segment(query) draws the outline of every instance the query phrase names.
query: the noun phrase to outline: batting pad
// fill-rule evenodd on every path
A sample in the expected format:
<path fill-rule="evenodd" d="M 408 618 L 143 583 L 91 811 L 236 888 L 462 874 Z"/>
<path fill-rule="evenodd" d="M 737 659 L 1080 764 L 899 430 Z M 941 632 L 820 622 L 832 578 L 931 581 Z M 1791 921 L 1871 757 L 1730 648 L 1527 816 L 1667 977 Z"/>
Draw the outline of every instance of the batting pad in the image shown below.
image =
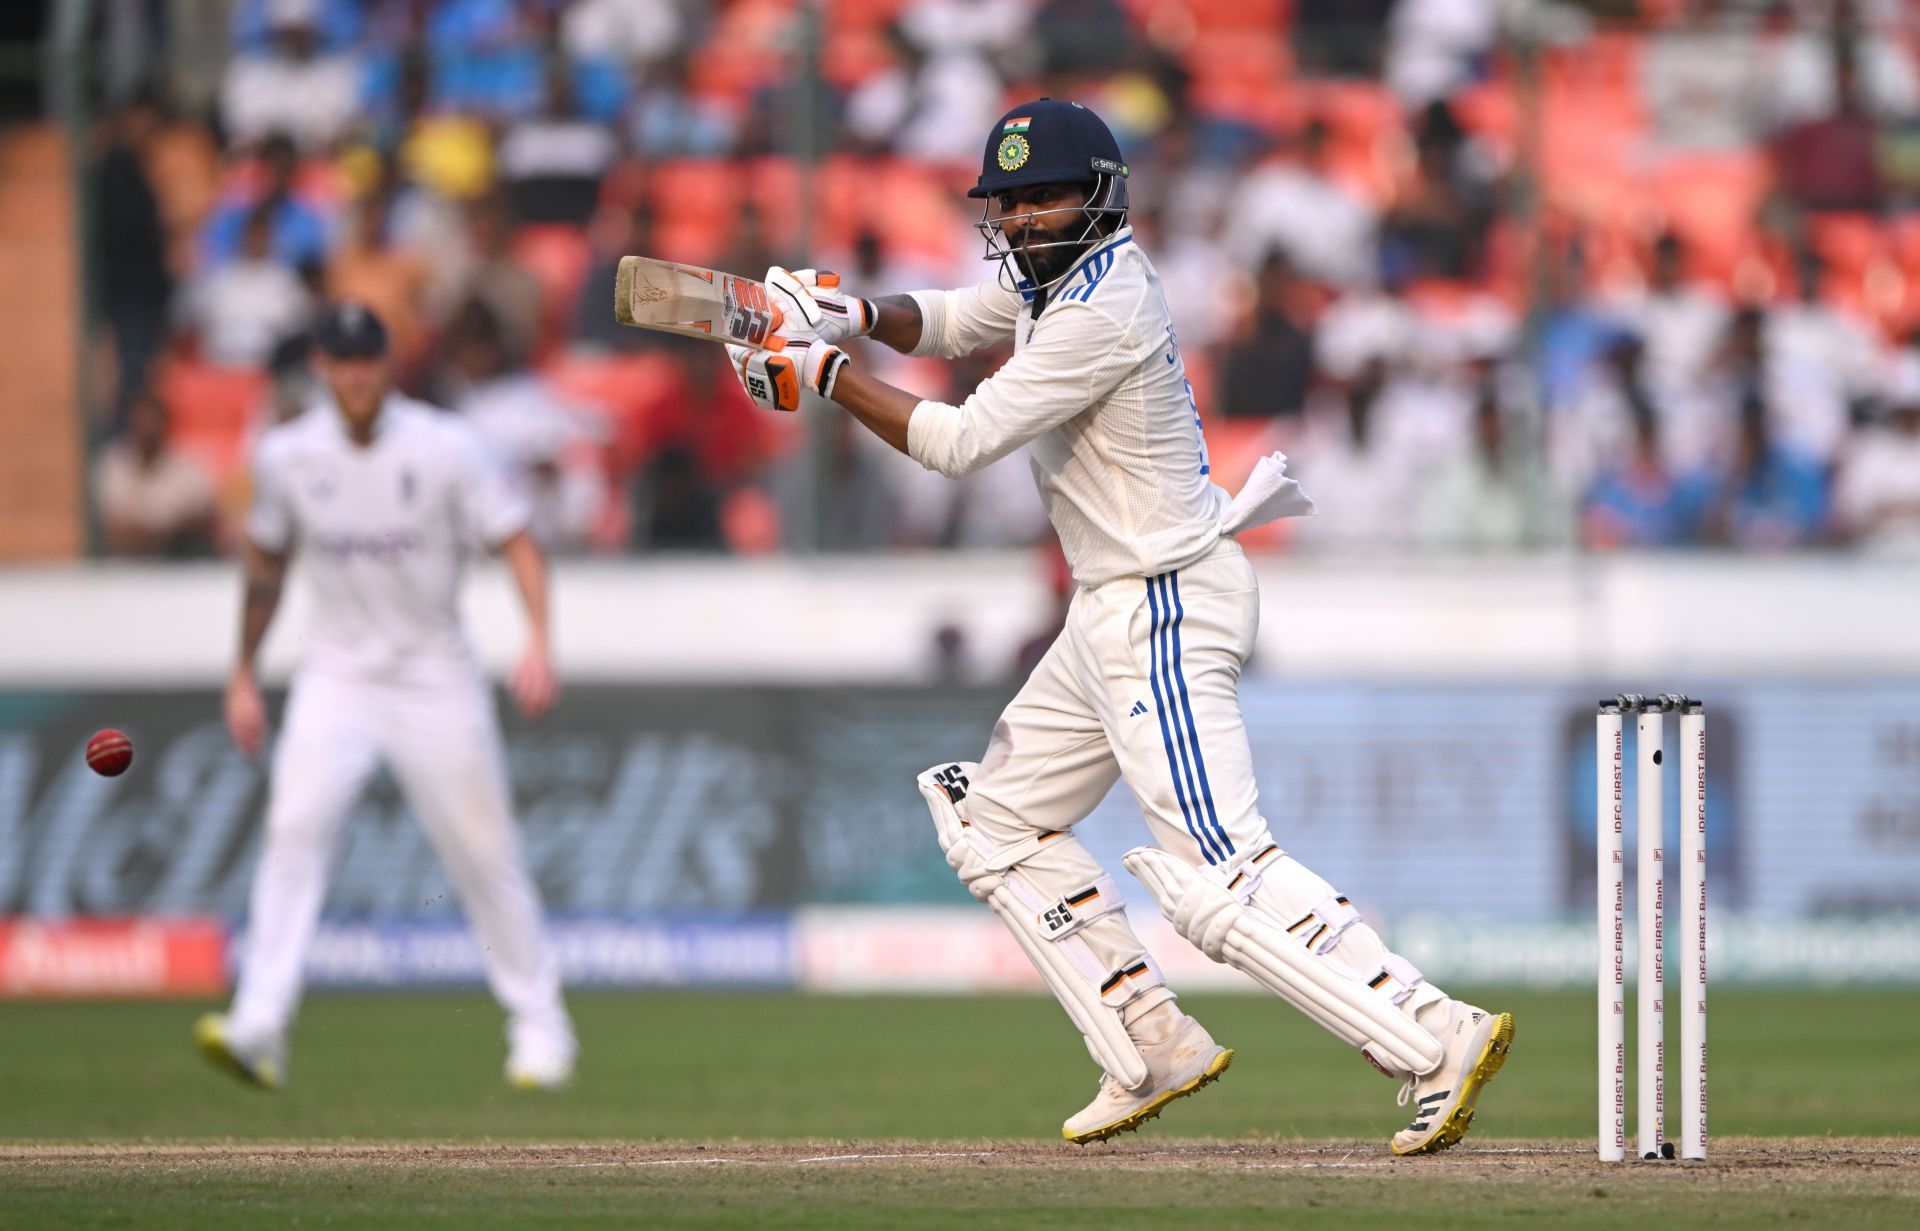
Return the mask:
<path fill-rule="evenodd" d="M 1254 856 L 1231 864 L 1197 868 L 1156 847 L 1138 847 L 1123 856 L 1124 866 L 1143 882 L 1178 931 L 1210 958 L 1244 972 L 1342 1039 L 1361 1049 L 1378 1067 L 1399 1078 L 1428 1073 L 1442 1061 L 1443 1046 L 1404 1009 L 1423 980 L 1416 968 L 1389 952 L 1355 909 L 1323 880 L 1270 842 L 1253 844 Z"/>
<path fill-rule="evenodd" d="M 946 859 L 975 898 L 986 903 L 1003 922 L 1082 1035 L 1095 1063 L 1129 1090 L 1140 1087 L 1151 1078 L 1144 1058 L 1124 1026 L 1123 1007 L 1165 982 L 1157 966 L 1144 951 L 1110 970 L 1078 933 L 1090 922 L 1125 908 L 1117 883 L 1104 874 L 1087 884 L 1042 888 L 1018 865 L 1046 843 L 1075 841 L 1065 832 L 1044 831 L 997 848 L 962 817 L 960 806 L 980 768 L 976 762 L 942 764 L 919 775 L 917 782 L 931 812 Z"/>

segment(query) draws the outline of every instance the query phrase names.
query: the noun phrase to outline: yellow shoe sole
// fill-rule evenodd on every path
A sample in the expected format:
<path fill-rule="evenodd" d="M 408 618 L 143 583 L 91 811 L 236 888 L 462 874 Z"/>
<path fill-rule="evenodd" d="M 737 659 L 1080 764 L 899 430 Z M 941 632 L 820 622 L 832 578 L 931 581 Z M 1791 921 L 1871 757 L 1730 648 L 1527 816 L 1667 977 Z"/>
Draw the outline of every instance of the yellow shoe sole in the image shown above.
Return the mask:
<path fill-rule="evenodd" d="M 1393 1150 L 1397 1155 L 1410 1156 L 1435 1153 L 1449 1148 L 1460 1141 L 1469 1130 L 1478 1099 L 1485 1085 L 1503 1066 L 1512 1045 L 1515 1029 L 1513 1017 L 1508 1013 L 1500 1013 L 1485 1048 L 1462 1083 L 1461 1095 L 1455 1107 L 1432 1137 L 1419 1146 L 1405 1151 Z"/>
<path fill-rule="evenodd" d="M 1164 1092 L 1138 1110 L 1109 1125 L 1078 1134 L 1063 1129 L 1063 1136 L 1067 1141 L 1082 1145 L 1111 1138 L 1121 1133 L 1135 1130 L 1148 1121 L 1158 1116 L 1166 1105 L 1177 1099 L 1191 1094 L 1218 1079 L 1230 1066 L 1235 1054 L 1231 1048 L 1221 1051 L 1201 1075 L 1183 1085 Z"/>
<path fill-rule="evenodd" d="M 207 1015 L 196 1022 L 193 1032 L 194 1043 L 204 1058 L 217 1067 L 247 1084 L 266 1090 L 277 1090 L 280 1084 L 278 1073 L 270 1062 L 251 1067 L 233 1053 L 228 1044 L 220 1023 L 214 1015 Z"/>

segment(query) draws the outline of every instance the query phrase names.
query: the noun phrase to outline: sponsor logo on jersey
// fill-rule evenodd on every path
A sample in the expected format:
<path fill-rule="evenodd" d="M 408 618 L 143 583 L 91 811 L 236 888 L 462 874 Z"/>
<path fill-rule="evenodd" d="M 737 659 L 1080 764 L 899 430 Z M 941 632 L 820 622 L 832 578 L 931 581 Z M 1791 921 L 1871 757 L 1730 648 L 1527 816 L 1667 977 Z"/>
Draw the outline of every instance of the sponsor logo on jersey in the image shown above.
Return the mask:
<path fill-rule="evenodd" d="M 318 552 L 338 560 L 347 560 L 359 557 L 377 560 L 392 560 L 417 552 L 423 546 L 420 537 L 410 529 L 382 533 L 357 534 L 353 533 L 317 534 L 310 539 L 311 546 Z"/>
<path fill-rule="evenodd" d="M 1027 139 L 1016 131 L 1006 135 L 1000 143 L 996 155 L 997 163 L 1002 170 L 1011 172 L 1017 170 L 1026 164 L 1031 154 L 1031 148 Z"/>

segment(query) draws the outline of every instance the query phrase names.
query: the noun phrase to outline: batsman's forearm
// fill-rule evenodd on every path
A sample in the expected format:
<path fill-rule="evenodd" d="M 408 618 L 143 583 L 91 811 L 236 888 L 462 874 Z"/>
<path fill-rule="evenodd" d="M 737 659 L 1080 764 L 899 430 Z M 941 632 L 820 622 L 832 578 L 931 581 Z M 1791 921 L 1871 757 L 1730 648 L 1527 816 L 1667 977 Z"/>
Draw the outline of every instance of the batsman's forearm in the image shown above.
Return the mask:
<path fill-rule="evenodd" d="M 280 601 L 290 557 L 284 553 L 271 553 L 251 544 L 247 549 L 245 561 L 241 631 L 237 667 L 251 672 L 260 647 L 271 624 Z"/>
<path fill-rule="evenodd" d="M 876 321 L 868 336 L 901 353 L 911 353 L 922 337 L 923 317 L 918 303 L 911 295 L 899 294 L 871 300 L 876 310 Z"/>
<path fill-rule="evenodd" d="M 904 454 L 908 454 L 908 425 L 916 407 L 922 399 L 863 373 L 854 364 L 844 365 L 833 386 L 833 399 L 878 437 Z"/>
<path fill-rule="evenodd" d="M 528 533 L 523 530 L 509 538 L 501 547 L 499 552 L 509 567 L 528 619 L 530 637 L 543 645 L 550 645 L 549 602 L 549 572 L 544 555 Z"/>

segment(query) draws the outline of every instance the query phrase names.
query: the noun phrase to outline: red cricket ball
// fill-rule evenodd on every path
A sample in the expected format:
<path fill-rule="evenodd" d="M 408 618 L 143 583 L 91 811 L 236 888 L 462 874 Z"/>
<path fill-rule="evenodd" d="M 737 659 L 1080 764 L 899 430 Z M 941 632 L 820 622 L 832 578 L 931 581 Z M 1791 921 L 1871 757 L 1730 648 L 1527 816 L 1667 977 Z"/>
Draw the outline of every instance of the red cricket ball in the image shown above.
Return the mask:
<path fill-rule="evenodd" d="M 132 762 L 133 750 L 131 742 L 127 735 L 116 729 L 108 728 L 98 732 L 88 741 L 86 757 L 89 767 L 102 776 L 115 777 L 125 772 Z"/>

